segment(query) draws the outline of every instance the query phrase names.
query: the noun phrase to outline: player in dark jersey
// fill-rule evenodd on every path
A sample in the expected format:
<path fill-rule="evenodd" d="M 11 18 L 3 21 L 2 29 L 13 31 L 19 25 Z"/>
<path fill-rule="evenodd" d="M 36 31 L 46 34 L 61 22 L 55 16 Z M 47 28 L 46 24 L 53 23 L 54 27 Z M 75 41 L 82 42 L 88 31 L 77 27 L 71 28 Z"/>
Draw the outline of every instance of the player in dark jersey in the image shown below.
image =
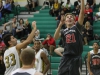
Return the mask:
<path fill-rule="evenodd" d="M 80 63 L 81 55 L 83 50 L 82 37 L 82 33 L 81 35 L 82 31 L 82 27 L 84 18 L 84 0 L 81 0 L 81 8 L 78 21 L 75 26 L 74 21 L 74 17 L 73 15 L 68 13 L 68 14 L 65 15 L 65 20 L 62 19 L 62 17 L 59 25 L 58 28 L 57 28 L 55 33 L 54 35 L 54 39 L 57 40 L 61 35 L 61 37 L 64 41 L 63 40 L 64 46 L 64 51 L 62 59 L 61 59 L 58 71 L 58 75 L 80 75 L 79 69 L 80 67 Z M 61 34 L 60 32 L 61 26 L 62 28 L 63 23 L 65 23 L 67 27 L 66 29 L 62 30 L 61 29 Z"/>
<path fill-rule="evenodd" d="M 98 42 L 94 42 L 93 45 L 93 50 L 89 51 L 88 54 L 87 63 L 89 75 L 100 75 L 100 54 L 99 43 Z"/>

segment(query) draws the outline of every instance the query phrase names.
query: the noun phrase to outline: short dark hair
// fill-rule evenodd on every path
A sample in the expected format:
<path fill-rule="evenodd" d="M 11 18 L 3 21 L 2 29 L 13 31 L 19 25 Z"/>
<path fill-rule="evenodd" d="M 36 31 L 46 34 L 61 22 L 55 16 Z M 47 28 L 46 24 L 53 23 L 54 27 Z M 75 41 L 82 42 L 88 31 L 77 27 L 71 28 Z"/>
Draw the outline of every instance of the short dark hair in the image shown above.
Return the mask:
<path fill-rule="evenodd" d="M 40 39 L 39 41 L 38 39 L 34 41 L 34 43 L 36 42 L 40 42 L 38 43 L 41 44 Z"/>
<path fill-rule="evenodd" d="M 7 34 L 3 36 L 3 40 L 6 46 L 9 47 L 10 46 L 8 42 L 9 40 L 10 42 L 12 34 Z"/>
<path fill-rule="evenodd" d="M 25 40 L 28 38 L 26 37 L 22 37 L 20 40 L 20 41 Z"/>
<path fill-rule="evenodd" d="M 99 42 L 95 42 L 92 44 L 97 43 L 99 46 Z"/>
<path fill-rule="evenodd" d="M 20 59 L 21 57 L 22 64 L 27 65 L 31 65 L 33 61 L 34 59 L 35 61 L 35 50 L 31 48 L 26 48 L 23 50 L 22 51 L 20 55 Z"/>

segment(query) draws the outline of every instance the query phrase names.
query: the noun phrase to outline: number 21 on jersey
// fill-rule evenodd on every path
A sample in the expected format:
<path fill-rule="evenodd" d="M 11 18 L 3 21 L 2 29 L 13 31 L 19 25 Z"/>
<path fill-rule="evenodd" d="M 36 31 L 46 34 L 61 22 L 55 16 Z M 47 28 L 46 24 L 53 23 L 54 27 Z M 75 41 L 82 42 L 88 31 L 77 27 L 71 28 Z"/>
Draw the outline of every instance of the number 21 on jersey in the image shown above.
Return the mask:
<path fill-rule="evenodd" d="M 67 34 L 66 37 L 66 43 L 75 43 L 76 41 L 74 33 L 70 34 Z"/>
<path fill-rule="evenodd" d="M 15 56 L 12 52 L 11 54 L 5 57 L 6 64 L 6 68 L 10 68 L 8 67 L 13 66 L 16 64 Z"/>

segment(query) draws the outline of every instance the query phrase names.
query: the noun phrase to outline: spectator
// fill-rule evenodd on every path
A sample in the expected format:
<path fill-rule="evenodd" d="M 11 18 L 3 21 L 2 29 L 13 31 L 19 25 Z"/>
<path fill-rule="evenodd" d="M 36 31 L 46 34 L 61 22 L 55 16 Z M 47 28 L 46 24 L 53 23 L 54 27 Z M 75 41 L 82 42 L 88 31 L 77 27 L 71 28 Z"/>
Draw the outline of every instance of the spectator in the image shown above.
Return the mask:
<path fill-rule="evenodd" d="M 37 29 L 35 33 L 35 35 L 33 39 L 33 43 L 36 39 L 37 41 L 40 37 L 40 31 Z"/>
<path fill-rule="evenodd" d="M 25 30 L 25 35 L 27 35 L 31 33 L 32 29 L 31 30 L 31 25 L 28 21 L 27 19 L 24 26 Z"/>
<path fill-rule="evenodd" d="M 12 23 L 11 27 L 12 25 L 12 30 L 11 28 L 13 36 L 17 35 L 16 34 L 16 30 L 18 23 L 16 20 L 16 18 L 14 16 Z"/>
<path fill-rule="evenodd" d="M 72 11 L 72 13 L 76 16 L 78 16 L 80 12 L 80 6 L 78 4 Z"/>
<path fill-rule="evenodd" d="M 91 14 L 93 12 L 89 5 L 87 4 L 85 8 L 85 14 Z"/>
<path fill-rule="evenodd" d="M 93 12 L 89 5 L 87 3 L 85 10 L 85 17 L 86 15 L 89 21 L 90 21 L 91 25 L 93 25 Z"/>
<path fill-rule="evenodd" d="M 2 38 L 0 38 L 0 51 L 3 52 L 5 51 L 5 47 L 6 47 L 3 41 L 2 42 Z"/>
<path fill-rule="evenodd" d="M 81 3 L 81 0 L 78 0 L 74 2 L 74 8 L 75 6 L 75 9 L 78 4 L 80 8 Z"/>
<path fill-rule="evenodd" d="M 53 2 L 53 0 L 45 0 L 41 9 L 40 10 L 44 9 L 46 7 L 44 6 L 49 6 L 49 8 L 52 6 Z"/>
<path fill-rule="evenodd" d="M 19 39 L 24 36 L 24 28 L 25 30 L 24 26 L 24 22 L 22 18 L 21 18 L 19 22 L 19 25 L 17 26 L 16 33 Z"/>
<path fill-rule="evenodd" d="M 55 0 L 53 5 L 52 6 L 51 10 L 50 11 L 50 15 L 54 16 L 58 16 L 59 12 L 60 4 L 59 5 L 58 0 Z"/>
<path fill-rule="evenodd" d="M 87 4 L 89 4 L 89 6 L 93 9 L 95 9 L 96 5 L 96 0 L 87 0 Z"/>
<path fill-rule="evenodd" d="M 0 52 L 0 74 L 3 75 L 4 75 L 6 69 L 3 61 L 3 56 Z"/>
<path fill-rule="evenodd" d="M 23 43 L 27 38 L 28 37 L 23 37 L 20 39 L 20 43 Z M 30 46 L 27 46 L 27 47 L 20 49 L 22 50 L 26 48 L 30 48 Z"/>
<path fill-rule="evenodd" d="M 10 0 L 6 0 L 6 4 L 4 6 L 4 13 L 10 14 L 12 10 L 11 9 L 11 5 L 9 1 Z"/>
<path fill-rule="evenodd" d="M 28 5 L 27 3 L 26 8 L 30 11 L 32 11 L 32 7 L 33 9 L 32 4 L 32 0 L 26 0 L 28 1 Z"/>
<path fill-rule="evenodd" d="M 4 17 L 4 7 L 2 1 L 0 1 L 0 11 L 1 17 Z"/>
<path fill-rule="evenodd" d="M 56 44 L 54 38 L 49 34 L 47 34 L 47 38 L 42 42 L 43 47 L 48 50 L 49 50 L 51 55 L 52 55 L 53 51 L 56 47 Z"/>
<path fill-rule="evenodd" d="M 87 45 L 89 44 L 87 43 L 91 40 L 93 40 L 93 31 L 89 21 L 88 20 L 85 24 L 85 28 L 82 33 L 83 33 L 84 44 Z"/>
<path fill-rule="evenodd" d="M 5 23 L 3 27 L 4 27 L 4 31 L 3 29 L 4 34 L 6 34 L 10 33 L 10 31 L 7 27 L 7 25 L 8 25 L 12 22 L 7 22 L 9 23 Z"/>
<path fill-rule="evenodd" d="M 62 16 L 64 19 L 64 14 L 65 16 L 63 9 L 58 17 L 56 17 L 57 23 L 57 28 L 61 19 Z"/>
<path fill-rule="evenodd" d="M 87 61 L 87 66 L 89 74 L 90 75 L 100 75 L 100 60 L 99 62 L 100 58 L 100 53 L 99 44 L 96 42 L 94 42 L 93 45 L 93 51 L 92 49 L 89 53 L 88 51 L 88 55 L 87 58 L 88 56 Z"/>
<path fill-rule="evenodd" d="M 14 0 L 10 0 L 11 8 L 12 9 L 16 8 L 15 7 Z"/>
<path fill-rule="evenodd" d="M 62 9 L 63 9 L 65 13 L 67 13 L 71 12 L 71 5 L 70 0 L 67 0 L 67 3 L 63 3 L 62 5 Z"/>
<path fill-rule="evenodd" d="M 60 39 L 59 43 L 58 48 L 57 48 L 53 51 L 60 56 L 62 57 L 64 55 L 62 53 L 64 52 L 64 48 L 62 39 Z"/>
<path fill-rule="evenodd" d="M 96 22 L 100 17 L 100 6 L 99 8 L 99 12 L 96 13 L 95 20 Z"/>
<path fill-rule="evenodd" d="M 37 11 L 34 9 L 36 6 L 38 0 L 32 0 L 33 12 Z"/>

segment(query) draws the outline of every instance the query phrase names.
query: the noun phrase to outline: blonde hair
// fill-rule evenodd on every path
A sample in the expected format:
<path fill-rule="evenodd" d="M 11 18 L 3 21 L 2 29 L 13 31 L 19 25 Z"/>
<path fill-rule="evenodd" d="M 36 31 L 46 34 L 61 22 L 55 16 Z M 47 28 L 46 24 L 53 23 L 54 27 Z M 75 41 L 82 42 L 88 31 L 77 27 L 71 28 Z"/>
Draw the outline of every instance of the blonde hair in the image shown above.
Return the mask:
<path fill-rule="evenodd" d="M 90 23 L 88 20 L 85 24 L 85 30 L 87 27 L 87 23 L 89 23 L 88 26 L 89 24 L 89 28 L 91 26 Z"/>

